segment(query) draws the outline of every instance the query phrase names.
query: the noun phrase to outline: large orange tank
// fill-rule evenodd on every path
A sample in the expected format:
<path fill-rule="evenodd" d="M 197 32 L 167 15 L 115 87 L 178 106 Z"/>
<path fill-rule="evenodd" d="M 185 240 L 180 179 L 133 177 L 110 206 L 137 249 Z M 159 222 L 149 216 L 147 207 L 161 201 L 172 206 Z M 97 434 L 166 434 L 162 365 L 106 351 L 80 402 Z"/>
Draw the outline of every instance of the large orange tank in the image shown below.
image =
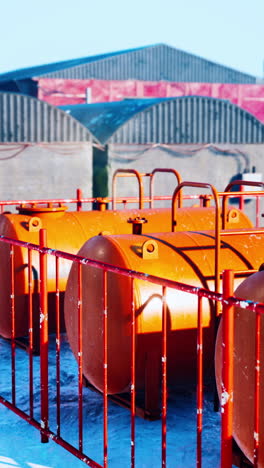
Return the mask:
<path fill-rule="evenodd" d="M 26 206 L 19 208 L 19 214 L 0 214 L 0 235 L 27 242 L 38 244 L 40 227 L 47 229 L 48 244 L 49 248 L 62 250 L 75 254 L 79 250 L 86 240 L 99 234 L 121 234 L 130 233 L 132 229 L 127 219 L 139 216 L 146 218 L 147 222 L 143 227 L 144 232 L 171 231 L 171 209 L 139 209 L 110 211 L 67 212 L 65 207 L 60 206 L 56 207 L 51 205 L 46 207 L 40 206 Z M 15 247 L 15 281 L 16 337 L 27 335 L 27 310 L 28 276 L 27 267 L 28 261 L 26 249 Z M 1 309 L 0 322 L 0 335 L 10 339 L 10 266 L 9 245 L 0 242 L 0 282 L 1 286 L 0 293 L 0 305 Z M 177 210 L 176 223 L 176 230 L 183 229 L 197 230 L 203 226 L 214 228 L 215 208 L 182 208 Z M 251 227 L 251 221 L 240 211 L 231 209 L 227 215 L 228 227 Z M 49 256 L 48 276 L 49 308 L 51 319 L 55 287 L 55 258 Z M 60 290 L 64 291 L 71 263 L 62 259 L 60 263 Z M 33 270 L 36 305 L 35 310 L 37 306 L 38 275 L 39 267 L 38 252 L 33 252 Z"/>
<path fill-rule="evenodd" d="M 238 445 L 249 460 L 253 463 L 254 437 L 254 402 L 255 342 L 255 313 L 241 308 L 235 308 L 234 315 L 234 392 L 233 435 Z M 250 276 L 239 285 L 235 292 L 235 296 L 244 299 L 259 302 L 264 302 L 264 270 Z M 260 375 L 260 414 L 259 449 L 259 468 L 264 468 L 264 374 L 263 370 L 264 360 L 264 322 L 262 316 L 261 321 L 261 355 L 260 366 L 261 370 Z M 222 355 L 221 351 L 222 331 L 222 324 L 220 324 L 217 336 L 215 362 L 217 384 L 219 395 L 221 395 Z"/>
<path fill-rule="evenodd" d="M 195 232 L 161 233 L 148 235 L 98 236 L 87 241 L 78 254 L 99 261 L 185 283 L 197 287 L 214 288 L 214 252 L 215 236 L 213 231 Z M 130 381 L 130 312 L 129 304 L 130 278 L 112 273 L 108 273 L 108 389 L 111 394 L 125 391 Z M 168 290 L 167 303 L 169 311 L 168 360 L 169 381 L 180 382 L 182 377 L 186 379 L 192 378 L 195 367 L 196 352 L 197 296 L 174 290 Z M 88 381 L 101 391 L 103 386 L 102 302 L 102 270 L 83 265 L 83 371 Z M 160 352 L 161 340 L 161 287 L 142 280 L 135 280 L 136 332 L 137 384 L 144 387 L 144 371 L 146 356 L 152 351 Z M 244 234 L 226 236 L 222 245 L 220 259 L 220 271 L 227 268 L 243 270 L 249 268 L 257 268 L 264 258 L 264 232 L 258 235 Z M 76 357 L 77 354 L 78 333 L 77 314 L 77 266 L 73 263 L 67 284 L 65 298 L 65 319 L 69 342 Z M 214 334 L 213 306 L 205 300 L 203 317 L 204 337 L 204 353 L 206 357 L 205 370 L 213 372 Z M 152 365 L 160 366 L 160 355 L 157 362 Z"/>

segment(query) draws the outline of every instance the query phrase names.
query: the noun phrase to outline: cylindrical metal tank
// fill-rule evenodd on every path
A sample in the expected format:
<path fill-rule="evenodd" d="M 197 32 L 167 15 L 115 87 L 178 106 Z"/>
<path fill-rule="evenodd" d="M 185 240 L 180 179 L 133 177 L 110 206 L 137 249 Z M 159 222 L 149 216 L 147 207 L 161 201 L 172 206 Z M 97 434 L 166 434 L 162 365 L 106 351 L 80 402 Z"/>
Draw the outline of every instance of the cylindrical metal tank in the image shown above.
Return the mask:
<path fill-rule="evenodd" d="M 254 396 L 255 380 L 254 376 L 255 370 L 255 313 L 251 311 L 236 307 L 234 313 L 234 395 L 233 399 L 234 403 L 233 414 L 233 435 L 239 447 L 249 460 L 253 463 L 254 441 Z M 239 298 L 259 302 L 264 302 L 264 271 L 260 271 L 252 275 L 243 281 L 235 291 L 234 295 Z M 264 415 L 263 411 L 264 405 L 264 375 L 263 371 L 264 359 L 264 322 L 262 316 L 261 321 L 261 339 L 260 380 L 260 411 L 259 415 L 260 419 L 259 444 L 259 468 L 264 468 Z M 216 344 L 215 364 L 217 385 L 219 395 L 221 395 L 222 367 L 222 354 L 221 350 L 222 336 L 222 325 L 220 321 Z"/>
<path fill-rule="evenodd" d="M 147 235 L 98 236 L 87 241 L 81 249 L 79 255 L 114 265 L 181 282 L 197 287 L 214 288 L 214 254 L 215 236 L 213 231 L 195 232 L 162 233 Z M 131 280 L 124 276 L 108 273 L 108 391 L 113 394 L 125 391 L 130 381 L 130 302 L 129 295 Z M 170 289 L 167 294 L 167 303 L 169 311 L 168 354 L 168 372 L 170 381 L 179 381 L 183 377 L 187 379 L 192 376 L 195 369 L 196 353 L 197 296 Z M 87 265 L 82 267 L 83 284 L 83 372 L 90 383 L 101 391 L 103 387 L 102 296 L 102 271 Z M 135 280 L 136 336 L 137 383 L 144 386 L 144 370 L 146 355 L 153 350 L 160 352 L 161 340 L 161 316 L 162 312 L 161 287 L 142 280 Z M 264 232 L 258 235 L 242 234 L 225 236 L 220 253 L 220 271 L 227 268 L 243 270 L 249 268 L 257 268 L 264 258 L 263 240 Z M 73 263 L 66 288 L 64 313 L 69 342 L 76 357 L 78 352 L 77 293 L 77 266 Z M 213 372 L 214 334 L 213 306 L 204 300 L 203 322 L 204 332 L 204 353 L 206 357 L 205 370 Z M 160 364 L 160 359 L 155 364 L 153 360 L 153 366 Z"/>
<path fill-rule="evenodd" d="M 65 251 L 75 254 L 79 250 L 86 240 L 99 234 L 123 234 L 132 232 L 131 225 L 127 222 L 129 218 L 140 216 L 146 218 L 147 222 L 144 226 L 143 232 L 171 231 L 171 209 L 155 209 L 103 211 L 67 212 L 64 206 L 44 206 L 20 206 L 18 214 L 0 214 L 0 235 L 27 242 L 39 244 L 39 228 L 47 228 L 48 247 Z M 28 262 L 26 249 L 15 247 L 15 289 L 16 337 L 27 335 L 28 330 L 27 317 L 28 272 L 27 267 Z M 11 333 L 10 320 L 10 265 L 9 246 L 0 241 L 0 281 L 2 286 L 0 290 L 0 335 L 9 338 Z M 176 229 L 196 230 L 204 226 L 214 228 L 215 208 L 182 208 L 177 211 L 177 222 Z M 50 320 L 52 317 L 52 308 L 54 303 L 55 287 L 55 257 L 48 257 L 48 283 Z M 231 209 L 227 215 L 229 227 L 251 227 L 251 221 L 240 211 Z M 33 252 L 34 297 L 35 311 L 37 306 L 38 296 L 38 275 L 39 267 L 38 252 Z M 60 290 L 64 291 L 68 274 L 70 269 L 70 262 L 60 259 Z"/>

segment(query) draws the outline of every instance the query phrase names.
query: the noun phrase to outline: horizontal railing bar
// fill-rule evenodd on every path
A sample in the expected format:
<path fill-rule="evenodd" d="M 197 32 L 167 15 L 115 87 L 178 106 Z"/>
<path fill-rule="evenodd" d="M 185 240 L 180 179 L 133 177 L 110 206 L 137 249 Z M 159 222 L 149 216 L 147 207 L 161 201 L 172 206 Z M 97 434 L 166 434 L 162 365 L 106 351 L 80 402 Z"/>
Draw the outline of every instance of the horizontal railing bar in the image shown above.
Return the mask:
<path fill-rule="evenodd" d="M 58 436 L 50 430 L 46 430 L 42 429 L 41 424 L 33 418 L 32 418 L 26 413 L 1 396 L 0 397 L 0 403 L 6 407 L 11 410 L 22 419 L 44 434 L 59 445 L 61 446 L 92 468 L 103 468 L 101 465 L 94 461 L 89 457 L 81 452 L 62 438 Z"/>
<path fill-rule="evenodd" d="M 30 249 L 43 253 L 66 259 L 67 260 L 85 265 L 93 266 L 100 269 L 145 281 L 175 289 L 192 294 L 199 294 L 208 299 L 221 302 L 223 301 L 223 297 L 221 293 L 210 291 L 206 289 L 193 286 L 183 283 L 140 272 L 133 270 L 120 267 L 103 262 L 97 261 L 84 257 L 53 249 L 46 247 L 41 247 L 38 245 L 13 239 L 0 235 L 0 242 L 2 242 Z M 248 301 L 243 299 L 233 297 L 229 298 L 231 305 L 235 305 L 248 310 L 257 311 L 264 313 L 264 304 L 260 304 L 259 302 Z M 264 231 L 255 231 L 259 233 Z"/>
<path fill-rule="evenodd" d="M 264 191 L 250 190 L 245 190 L 247 191 L 222 192 L 218 192 L 218 195 L 221 197 L 229 197 L 227 198 L 234 197 L 239 197 L 237 196 L 247 197 L 248 195 L 253 196 L 262 196 L 264 195 Z"/>
<path fill-rule="evenodd" d="M 40 199 L 36 199 L 8 200 L 0 200 L 0 206 L 7 206 L 29 204 L 36 204 L 59 203 L 70 203 L 75 204 L 79 202 L 84 203 L 92 203 L 96 202 L 97 198 L 93 197 L 89 197 L 83 198 L 62 198 Z M 264 195 L 264 191 L 246 191 L 244 192 L 238 191 L 236 192 L 218 192 L 218 197 L 236 198 L 240 196 L 244 198 L 244 197 L 251 196 L 260 197 Z M 142 200 L 145 202 L 148 202 L 152 200 L 161 201 L 170 201 L 173 197 L 170 195 L 156 195 L 151 198 L 148 196 L 144 196 Z M 134 203 L 138 202 L 138 197 L 116 197 L 116 203 Z M 185 194 L 182 199 L 191 200 L 196 200 L 202 197 L 204 194 Z M 108 202 L 111 203 L 113 199 L 110 197 L 106 197 Z M 210 198 L 213 198 L 209 195 L 206 195 Z"/>
<path fill-rule="evenodd" d="M 203 291 L 206 297 L 213 300 L 221 300 L 221 293 L 209 292 L 205 289 L 184 284 L 173 280 L 165 279 L 160 277 L 139 272 L 129 269 L 127 269 L 106 263 L 90 259 L 77 255 L 71 254 L 66 252 L 45 247 L 41 247 L 38 245 L 21 241 L 0 235 L 0 241 L 32 250 L 62 258 L 85 265 L 88 265 L 111 272 L 120 274 L 134 278 L 177 289 L 194 294 L 199 293 L 203 295 Z"/>
<path fill-rule="evenodd" d="M 79 202 L 86 203 L 92 203 L 96 201 L 96 197 L 81 197 L 80 199 L 76 198 L 61 198 L 39 199 L 30 199 L 8 200 L 0 200 L 0 206 L 5 205 L 37 204 L 56 203 L 75 203 Z M 229 198 L 241 196 L 243 197 L 250 196 L 264 196 L 264 191 L 246 191 L 244 192 L 239 191 L 235 192 L 218 192 L 219 197 L 227 197 Z M 138 201 L 138 197 L 117 197 L 116 200 L 117 203 L 121 203 L 125 201 L 131 203 Z M 157 200 L 164 201 L 171 200 L 173 196 L 169 195 L 155 195 L 152 199 Z M 204 195 L 200 194 L 186 194 L 182 197 L 187 200 L 190 199 L 198 199 Z M 144 196 L 143 199 L 145 203 L 151 200 L 150 196 Z M 112 197 L 106 197 L 109 202 L 112 202 Z M 208 197 L 212 198 L 209 194 Z"/>
<path fill-rule="evenodd" d="M 97 199 L 93 198 L 83 198 L 79 200 L 80 199 L 74 198 L 64 198 L 60 199 L 40 199 L 20 200 L 16 200 L 0 201 L 0 206 L 3 205 L 13 205 L 36 204 L 57 203 L 77 203 L 78 201 L 85 202 L 93 202 Z"/>
<path fill-rule="evenodd" d="M 6 407 L 11 410 L 20 417 L 27 422 L 40 431 L 41 427 L 40 423 L 33 418 L 31 418 L 28 414 L 21 410 L 10 402 L 1 396 L 0 397 L 0 403 L 4 405 Z"/>
<path fill-rule="evenodd" d="M 32 199 L 24 200 L 26 199 L 18 200 L 0 200 L 0 206 L 5 205 L 12 205 L 35 204 L 58 203 L 75 203 L 79 202 L 86 203 L 93 203 L 98 199 L 94 197 L 89 197 L 87 198 L 71 198 L 37 199 Z M 117 197 L 116 200 L 117 203 L 121 203 L 125 201 L 131 203 L 138 202 L 138 197 Z M 154 200 L 161 201 L 171 200 L 172 196 L 168 195 L 159 196 L 158 194 L 153 197 Z M 201 195 L 186 195 L 182 198 L 191 199 L 195 199 L 200 198 Z M 144 196 L 143 199 L 146 203 L 152 199 L 148 196 Z M 106 197 L 108 202 L 112 202 L 112 197 Z"/>
<path fill-rule="evenodd" d="M 238 235 L 249 235 L 247 234 L 253 235 L 260 234 L 264 234 L 264 230 L 263 228 L 261 229 L 256 229 L 234 230 L 220 231 L 220 233 L 221 237 L 231 235 L 229 236 Z"/>

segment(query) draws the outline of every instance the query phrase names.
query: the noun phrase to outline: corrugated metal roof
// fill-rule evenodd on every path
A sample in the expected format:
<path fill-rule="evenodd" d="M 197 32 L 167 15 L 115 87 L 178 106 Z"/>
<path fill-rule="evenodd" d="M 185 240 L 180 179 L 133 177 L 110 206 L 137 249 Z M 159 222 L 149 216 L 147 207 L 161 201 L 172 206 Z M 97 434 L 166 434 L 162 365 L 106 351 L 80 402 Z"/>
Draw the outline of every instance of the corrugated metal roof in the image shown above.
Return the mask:
<path fill-rule="evenodd" d="M 151 106 L 156 102 L 162 101 L 162 97 L 155 99 L 129 99 L 121 101 L 103 103 L 93 104 L 83 104 L 67 106 L 58 106 L 63 110 L 79 121 L 103 144 L 116 132 L 118 128 L 122 126 L 136 114 Z"/>
<path fill-rule="evenodd" d="M 93 137 L 87 128 L 82 125 L 80 121 L 78 121 L 58 108 L 32 97 L 19 94 L 7 93 L 0 93 L 0 142 L 67 142 L 92 141 Z"/>
<path fill-rule="evenodd" d="M 81 65 L 106 59 L 114 56 L 132 52 L 144 48 L 151 47 L 153 46 L 146 46 L 139 48 L 119 51 L 102 54 L 63 61 L 26 68 L 0 74 L 0 82 L 13 80 L 17 80 L 30 78 L 37 77 L 52 73 L 59 72 L 62 70 L 66 70 L 81 66 Z"/>
<path fill-rule="evenodd" d="M 118 102 L 67 106 L 62 106 L 63 109 L 85 125 L 101 144 L 111 143 L 136 144 L 159 143 L 169 144 L 184 143 L 264 143 L 264 125 L 253 116 L 244 110 L 226 100 L 197 96 L 187 96 L 185 97 L 149 99 L 130 99 Z"/>
<path fill-rule="evenodd" d="M 23 69 L 7 73 L 0 75 L 0 82 L 25 79 L 28 78 L 39 77 L 73 79 L 87 79 L 91 78 L 113 80 L 123 80 L 132 79 L 154 81 L 164 80 L 180 82 L 208 82 L 231 83 L 256 83 L 256 77 L 216 63 L 164 44 L 155 45 L 120 51 L 99 55 Z"/>

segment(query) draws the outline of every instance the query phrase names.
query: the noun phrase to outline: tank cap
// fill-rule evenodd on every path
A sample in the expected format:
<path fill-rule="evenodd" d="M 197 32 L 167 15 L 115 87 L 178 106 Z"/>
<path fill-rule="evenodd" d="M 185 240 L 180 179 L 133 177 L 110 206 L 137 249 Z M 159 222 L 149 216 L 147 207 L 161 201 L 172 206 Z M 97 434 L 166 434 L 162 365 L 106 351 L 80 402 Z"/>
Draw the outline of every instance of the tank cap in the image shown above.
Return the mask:
<path fill-rule="evenodd" d="M 158 249 L 158 245 L 156 241 L 151 239 L 149 239 L 142 244 L 142 258 L 145 259 L 149 259 L 153 260 L 154 259 L 158 259 L 159 257 Z"/>
<path fill-rule="evenodd" d="M 17 211 L 18 210 L 19 214 L 26 214 L 28 215 L 38 213 L 55 213 L 64 212 L 69 208 L 59 203 L 59 204 L 55 206 L 54 205 L 53 203 L 47 203 L 42 205 L 32 204 L 22 204 L 16 207 Z"/>
<path fill-rule="evenodd" d="M 110 202 L 109 198 L 105 197 L 97 197 L 95 200 L 95 209 L 99 211 L 106 211 L 108 207 L 109 202 Z"/>
<path fill-rule="evenodd" d="M 129 218 L 127 221 L 127 222 L 132 224 L 133 226 L 133 234 L 137 234 L 141 235 L 142 233 L 142 228 L 143 224 L 148 222 L 147 219 L 139 216 L 138 216 L 134 218 Z"/>

